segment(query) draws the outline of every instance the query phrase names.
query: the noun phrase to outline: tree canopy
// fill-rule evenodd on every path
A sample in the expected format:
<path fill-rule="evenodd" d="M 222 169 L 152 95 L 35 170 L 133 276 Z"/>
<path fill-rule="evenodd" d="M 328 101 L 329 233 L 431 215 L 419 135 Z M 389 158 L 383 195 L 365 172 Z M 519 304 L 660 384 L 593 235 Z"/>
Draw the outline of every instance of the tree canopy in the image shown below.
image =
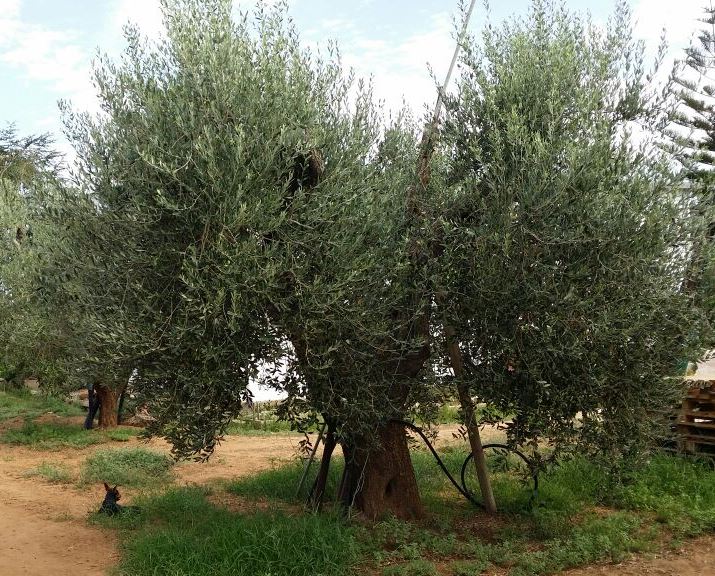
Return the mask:
<path fill-rule="evenodd" d="M 629 134 L 636 123 L 644 134 L 656 134 L 657 104 L 646 89 L 641 47 L 630 38 L 628 9 L 622 3 L 606 29 L 537 1 L 527 19 L 487 28 L 480 43 L 473 42 L 466 48 L 458 93 L 448 101 L 446 180 L 450 203 L 445 213 L 445 292 L 452 295 L 450 314 L 471 362 L 470 382 L 476 395 L 516 415 L 509 429 L 516 442 L 548 438 L 554 447 L 575 442 L 624 450 L 639 436 L 636 431 L 652 421 L 648 414 L 668 404 L 679 383 L 662 377 L 675 375 L 677 360 L 698 353 L 701 315 L 680 288 L 686 267 L 675 247 L 684 245 L 698 226 L 686 209 L 693 196 L 680 188 L 651 138 L 636 145 Z"/>
<path fill-rule="evenodd" d="M 0 130 L 0 332 L 4 335 L 0 342 L 0 365 L 4 366 L 7 375 L 20 379 L 27 376 L 41 377 L 47 387 L 57 387 L 63 385 L 69 377 L 67 354 L 76 349 L 77 341 L 71 318 L 54 307 L 38 292 L 40 277 L 47 272 L 51 245 L 63 241 L 62 227 L 47 212 L 46 207 L 60 197 L 59 190 L 62 184 L 58 176 L 61 160 L 48 135 L 20 137 L 13 125 Z"/>
<path fill-rule="evenodd" d="M 354 84 L 332 52 L 326 61 L 302 48 L 284 12 L 274 10 L 235 22 L 230 17 L 230 2 L 176 2 L 166 6 L 167 39 L 148 49 L 136 30 L 128 29 L 124 63 L 101 62 L 96 77 L 105 117 L 68 114 L 67 124 L 82 162 L 81 181 L 96 206 L 81 250 L 82 274 L 103 278 L 100 286 L 85 282 L 84 302 L 97 317 L 94 338 L 106 341 L 118 357 L 141 365 L 142 393 L 153 405 L 160 429 L 169 433 L 179 453 L 201 452 L 231 419 L 247 396 L 246 385 L 263 367 L 287 364 L 281 374 L 261 373 L 307 401 L 290 408 L 291 413 L 309 410 L 332 414 L 355 430 L 389 413 L 384 391 L 393 383 L 383 368 L 411 345 L 396 326 L 402 303 L 408 266 L 402 250 L 406 226 L 402 205 L 415 147 L 409 131 L 398 124 L 383 136 L 368 87 Z"/>
<path fill-rule="evenodd" d="M 234 18 L 230 0 L 168 0 L 162 3 L 166 35 L 152 43 L 129 25 L 122 60 L 99 59 L 94 75 L 102 112 L 95 117 L 64 106 L 66 130 L 79 157 L 76 183 L 43 207 L 65 241 L 48 246 L 40 285 L 49 302 L 70 304 L 81 341 L 74 356 L 109 383 L 123 381 L 137 367 L 136 391 L 156 418 L 149 431 L 167 436 L 177 456 L 207 457 L 249 394 L 248 382 L 259 378 L 288 393 L 281 415 L 301 427 L 320 417 L 329 424 L 328 437 L 342 445 L 346 463 L 340 496 L 373 516 L 388 510 L 402 517 L 420 516 L 421 510 L 402 425 L 418 404 L 427 413 L 459 383 L 473 397 L 510 415 L 509 441 L 522 445 L 546 440 L 556 455 L 573 448 L 616 455 L 636 451 L 656 411 L 678 394 L 677 361 L 700 354 L 707 329 L 702 308 L 687 289 L 688 249 L 703 230 L 703 218 L 693 217 L 696 189 L 682 187 L 667 158 L 650 140 L 662 105 L 649 88 L 642 47 L 631 38 L 628 11 L 622 3 L 605 30 L 549 2 L 535 0 L 527 18 L 512 20 L 465 42 L 457 93 L 446 99 L 447 121 L 420 134 L 407 112 L 386 123 L 369 87 L 345 70 L 334 45 L 321 54 L 304 48 L 283 5 Z M 466 371 L 453 374 L 455 352 L 463 358 Z M 646 135 L 637 145 L 631 135 L 635 126 Z"/>

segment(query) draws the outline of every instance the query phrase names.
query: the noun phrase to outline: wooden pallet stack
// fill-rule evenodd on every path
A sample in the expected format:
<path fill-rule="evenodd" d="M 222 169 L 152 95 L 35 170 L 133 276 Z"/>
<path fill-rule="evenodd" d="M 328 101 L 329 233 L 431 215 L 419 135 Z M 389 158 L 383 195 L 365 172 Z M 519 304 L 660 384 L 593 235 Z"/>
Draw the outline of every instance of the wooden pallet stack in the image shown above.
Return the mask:
<path fill-rule="evenodd" d="M 680 409 L 677 422 L 677 432 L 678 448 L 680 452 L 690 454 L 715 458 L 715 381 L 693 381 L 693 385 L 689 389 Z"/>

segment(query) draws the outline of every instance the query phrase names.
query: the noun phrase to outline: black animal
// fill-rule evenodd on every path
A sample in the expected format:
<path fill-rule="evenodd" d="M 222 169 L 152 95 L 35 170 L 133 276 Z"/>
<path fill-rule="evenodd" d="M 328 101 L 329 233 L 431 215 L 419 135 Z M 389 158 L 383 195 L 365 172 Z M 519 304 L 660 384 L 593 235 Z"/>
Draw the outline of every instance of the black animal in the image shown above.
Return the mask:
<path fill-rule="evenodd" d="M 125 506 L 118 504 L 121 496 L 117 486 L 111 487 L 104 481 L 104 486 L 106 493 L 103 501 L 99 510 L 99 513 L 103 513 L 111 516 L 128 513 L 138 513 L 141 508 L 134 506 Z"/>

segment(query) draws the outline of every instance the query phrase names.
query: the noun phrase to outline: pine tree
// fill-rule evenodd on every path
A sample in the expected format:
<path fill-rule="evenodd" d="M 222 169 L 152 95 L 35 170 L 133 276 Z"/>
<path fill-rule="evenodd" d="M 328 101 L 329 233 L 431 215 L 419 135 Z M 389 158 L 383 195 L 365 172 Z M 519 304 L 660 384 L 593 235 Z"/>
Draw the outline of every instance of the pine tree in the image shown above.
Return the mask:
<path fill-rule="evenodd" d="M 712 310 L 715 306 L 715 266 L 714 262 L 715 232 L 715 8 L 712 3 L 704 9 L 704 16 L 698 20 L 704 25 L 686 51 L 686 57 L 679 70 L 673 75 L 673 90 L 677 103 L 667 134 L 672 141 L 671 151 L 683 168 L 686 185 L 693 187 L 695 202 L 692 208 L 696 216 L 702 220 L 701 234 L 694 238 L 691 244 L 689 267 L 683 288 L 700 300 L 706 310 Z"/>
<path fill-rule="evenodd" d="M 711 184 L 715 174 L 715 81 L 712 77 L 715 70 L 715 9 L 712 5 L 705 9 L 705 17 L 698 19 L 705 25 L 699 32 L 696 39 L 686 50 L 686 57 L 673 77 L 674 93 L 678 102 L 668 131 L 675 145 L 673 149 L 678 160 L 683 166 L 691 183 L 702 183 Z"/>

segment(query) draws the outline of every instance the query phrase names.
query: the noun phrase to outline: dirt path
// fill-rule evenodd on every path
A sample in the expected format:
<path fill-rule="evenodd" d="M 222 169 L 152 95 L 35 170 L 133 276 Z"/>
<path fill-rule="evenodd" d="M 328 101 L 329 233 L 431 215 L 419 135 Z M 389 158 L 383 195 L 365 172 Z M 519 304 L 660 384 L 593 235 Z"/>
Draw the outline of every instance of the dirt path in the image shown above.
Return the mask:
<path fill-rule="evenodd" d="M 39 478 L 26 476 L 27 472 L 44 462 L 59 463 L 77 475 L 82 463 L 92 452 L 108 447 L 146 445 L 133 438 L 128 443 L 93 446 L 82 450 L 67 449 L 61 452 L 38 451 L 0 444 L 0 576 L 102 576 L 119 560 L 113 532 L 87 524 L 87 514 L 97 508 L 103 496 L 100 485 L 94 490 L 82 490 L 73 485 L 50 485 Z M 268 436 L 233 436 L 224 441 L 208 463 L 181 463 L 175 469 L 178 484 L 203 483 L 249 474 L 294 457 L 301 437 L 296 435 L 272 435 Z M 565 576 L 715 576 L 715 537 L 710 537 L 689 542 L 681 550 L 660 555 L 639 557 L 617 565 L 596 566 L 567 572 Z M 442 427 L 439 443 L 451 441 L 452 427 Z M 168 452 L 168 446 L 162 441 L 150 441 L 149 447 Z M 124 489 L 126 501 L 131 504 L 132 492 Z"/>
<path fill-rule="evenodd" d="M 87 513 L 97 509 L 103 496 L 100 485 L 96 490 L 82 490 L 72 485 L 52 485 L 34 477 L 27 477 L 26 473 L 44 462 L 60 463 L 77 475 L 83 461 L 96 450 L 106 448 L 107 444 L 92 447 L 82 450 L 67 449 L 61 452 L 38 451 L 0 444 L 0 576 L 101 576 L 119 560 L 112 532 L 87 524 Z M 222 443 L 209 463 L 183 463 L 175 468 L 178 484 L 201 483 L 220 478 L 231 478 L 267 468 L 275 461 L 294 457 L 299 436 L 277 435 L 262 437 L 233 437 Z M 167 445 L 160 441 L 151 441 L 149 447 L 169 452 Z M 144 445 L 136 440 L 131 440 L 121 446 Z M 127 501 L 131 501 L 132 492 L 125 489 Z"/>
<path fill-rule="evenodd" d="M 565 572 L 562 576 L 715 576 L 715 537 L 704 537 L 689 542 L 677 550 L 655 555 L 646 555 L 632 558 L 618 565 L 610 565 L 594 566 Z"/>

